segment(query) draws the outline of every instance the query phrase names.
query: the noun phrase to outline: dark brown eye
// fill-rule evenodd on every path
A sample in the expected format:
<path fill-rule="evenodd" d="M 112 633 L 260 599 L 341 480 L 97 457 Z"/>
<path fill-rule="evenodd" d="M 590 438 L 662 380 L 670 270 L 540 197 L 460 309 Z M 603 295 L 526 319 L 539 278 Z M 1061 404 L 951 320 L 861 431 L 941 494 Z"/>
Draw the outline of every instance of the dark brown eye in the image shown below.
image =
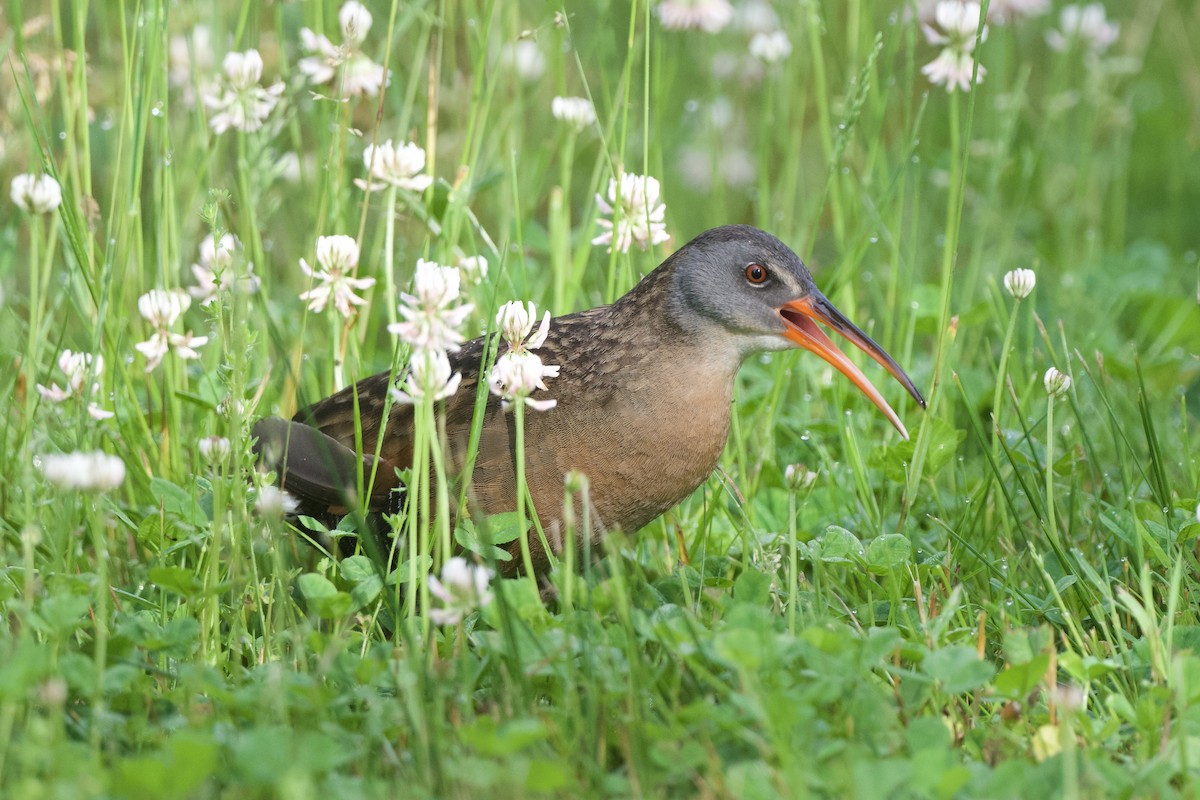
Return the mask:
<path fill-rule="evenodd" d="M 768 274 L 767 270 L 762 265 L 755 263 L 746 266 L 745 273 L 746 280 L 753 285 L 762 285 L 767 280 Z"/>

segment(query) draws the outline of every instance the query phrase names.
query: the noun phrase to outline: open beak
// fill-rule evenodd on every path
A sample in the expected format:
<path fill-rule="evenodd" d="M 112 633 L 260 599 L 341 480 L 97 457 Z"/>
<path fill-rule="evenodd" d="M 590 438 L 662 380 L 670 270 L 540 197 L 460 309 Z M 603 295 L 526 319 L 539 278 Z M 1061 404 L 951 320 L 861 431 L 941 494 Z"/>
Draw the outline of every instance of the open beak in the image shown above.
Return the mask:
<path fill-rule="evenodd" d="M 879 408 L 905 439 L 909 437 L 904 426 L 894 411 L 864 374 L 830 339 L 816 324 L 814 320 L 825 324 L 852 343 L 884 367 L 895 379 L 901 383 L 923 409 L 927 403 L 909 377 L 883 349 L 844 316 L 834 305 L 816 290 L 809 295 L 786 303 L 777 309 L 786 326 L 783 336 L 824 359 L 851 380 Z"/>

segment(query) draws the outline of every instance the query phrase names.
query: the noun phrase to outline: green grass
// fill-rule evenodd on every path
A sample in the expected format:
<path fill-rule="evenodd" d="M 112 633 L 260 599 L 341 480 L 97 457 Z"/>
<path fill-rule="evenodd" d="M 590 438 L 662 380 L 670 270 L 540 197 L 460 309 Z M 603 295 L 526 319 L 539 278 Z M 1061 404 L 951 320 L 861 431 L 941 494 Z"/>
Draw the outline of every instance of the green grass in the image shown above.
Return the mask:
<path fill-rule="evenodd" d="M 1044 40 L 1059 11 L 990 30 L 978 53 L 988 75 L 971 93 L 948 95 L 919 73 L 937 53 L 897 3 L 777 3 L 794 53 L 758 80 L 714 74 L 713 56 L 746 58 L 747 32 L 666 32 L 646 3 L 377 2 L 364 51 L 392 69 L 386 96 L 341 102 L 299 73 L 301 26 L 340 38 L 334 3 L 12 3 L 0 11 L 0 179 L 44 170 L 64 184 L 60 211 L 36 218 L 0 203 L 0 549 L 0 794 L 9 797 L 466 797 L 470 796 L 1193 797 L 1200 788 L 1200 443 L 1200 245 L 1196 7 L 1176 0 L 1109 5 L 1122 33 L 1104 58 L 1050 51 Z M 922 415 L 892 382 L 877 381 L 914 436 L 905 443 L 848 383 L 812 356 L 794 352 L 749 360 L 740 374 L 733 427 L 721 470 L 679 507 L 641 531 L 608 538 L 603 560 L 553 573 L 561 598 L 548 608 L 527 579 L 494 582 L 494 602 L 456 627 L 433 626 L 404 589 L 432 563 L 418 557 L 387 576 L 368 558 L 332 559 L 281 522 L 255 514 L 247 427 L 258 415 L 288 414 L 351 379 L 402 363 L 386 324 L 417 260 L 486 254 L 492 269 L 473 294 L 475 331 L 510 297 L 563 313 L 612 300 L 696 232 L 745 221 L 777 233 L 804 257 L 825 293 L 897 358 L 931 400 Z M 188 286 L 199 243 L 212 230 L 237 234 L 262 288 L 191 308 L 176 329 L 210 337 L 196 362 L 169 357 L 151 373 L 133 347 L 152 333 L 135 308 L 147 290 Z M 671 244 L 623 255 L 594 246 L 596 201 L 617 164 L 662 179 Z M 263 52 L 264 84 L 285 81 L 284 101 L 258 133 L 213 135 L 193 97 L 231 49 Z M 300 257 L 311 261 L 318 233 L 357 236 L 363 274 L 379 279 L 354 323 L 305 311 Z M 422 196 L 358 190 L 363 146 L 388 138 L 424 145 L 437 184 Z M 53 488 L 33 464 L 43 454 L 98 449 L 120 456 L 128 474 L 117 491 L 89 495 Z M 64 381 L 54 364 L 63 348 L 104 355 L 97 401 L 116 417 L 96 423 L 80 397 L 53 405 L 34 386 Z M 212 61 L 168 81 L 168 42 L 202 24 L 211 31 Z M 549 115 L 555 94 L 593 97 L 600 124 L 576 137 Z M 536 41 L 545 74 L 524 81 L 499 62 L 503 46 Z M 1038 271 L 1037 290 L 1019 305 L 1000 286 L 1004 272 L 1020 266 Z M 231 439 L 234 457 L 217 469 L 200 460 L 197 441 L 213 434 Z M 1041 378 L 1052 364 L 1075 379 L 1068 395 L 1050 405 Z M 812 488 L 791 492 L 783 480 L 789 462 L 819 472 Z M 411 531 L 440 563 L 439 532 L 417 517 Z M 727 182 L 720 169 L 734 152 L 754 173 Z"/>

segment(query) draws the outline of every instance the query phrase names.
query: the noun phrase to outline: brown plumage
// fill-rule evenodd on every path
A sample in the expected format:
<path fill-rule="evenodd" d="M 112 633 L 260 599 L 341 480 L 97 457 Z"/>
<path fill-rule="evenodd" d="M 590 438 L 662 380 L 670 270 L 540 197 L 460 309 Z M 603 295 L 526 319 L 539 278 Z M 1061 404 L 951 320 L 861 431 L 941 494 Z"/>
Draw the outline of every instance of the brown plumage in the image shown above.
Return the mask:
<path fill-rule="evenodd" d="M 526 475 L 535 508 L 553 548 L 564 546 L 559 528 L 565 474 L 574 469 L 589 476 L 593 509 L 603 528 L 638 529 L 686 497 L 712 472 L 723 450 L 729 428 L 734 379 L 741 361 L 751 352 L 801 345 L 833 363 L 867 393 L 903 433 L 903 426 L 870 383 L 809 320 L 816 319 L 832 326 L 886 367 L 923 406 L 923 399 L 898 365 L 823 299 L 801 261 L 777 238 L 748 226 L 727 226 L 706 232 L 685 246 L 613 304 L 553 319 L 545 343 L 536 350 L 545 364 L 561 366 L 560 376 L 547 380 L 548 389 L 534 395 L 558 400 L 555 409 L 525 413 Z M 360 462 L 371 475 L 372 458 L 355 456 L 356 403 L 363 453 L 375 453 L 390 382 L 387 371 L 363 380 L 299 412 L 290 424 L 271 418 L 257 425 L 258 449 L 277 465 L 283 487 L 301 499 L 303 513 L 339 513 L 350 504 Z M 498 513 L 515 509 L 515 474 L 512 414 L 489 394 L 469 495 L 471 512 Z M 445 430 L 456 470 L 465 460 L 485 341 L 477 338 L 451 356 L 452 368 L 463 375 L 458 391 L 444 402 Z M 396 469 L 411 465 L 413 408 L 395 403 L 387 419 L 369 507 L 377 511 L 396 506 Z M 537 570 L 547 563 L 539 543 L 531 541 Z"/>

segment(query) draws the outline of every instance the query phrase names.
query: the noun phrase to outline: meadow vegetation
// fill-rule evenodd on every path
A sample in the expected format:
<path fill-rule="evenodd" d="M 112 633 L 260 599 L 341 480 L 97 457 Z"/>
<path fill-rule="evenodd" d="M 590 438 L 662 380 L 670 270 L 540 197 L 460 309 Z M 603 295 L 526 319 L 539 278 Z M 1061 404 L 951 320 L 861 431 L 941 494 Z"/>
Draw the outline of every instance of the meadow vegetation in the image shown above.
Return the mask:
<path fill-rule="evenodd" d="M 1081 5 L 1021 0 L 974 4 L 736 0 L 320 2 L 12 2 L 0 11 L 0 179 L 11 190 L 0 211 L 0 795 L 13 798 L 488 797 L 1193 797 L 1200 787 L 1200 260 L 1200 6 L 1178 0 Z M 532 578 L 496 579 L 493 542 L 521 535 L 516 518 L 448 528 L 447 498 L 420 486 L 395 518 L 395 559 L 363 546 L 353 520 L 310 541 L 285 515 L 290 500 L 254 470 L 248 430 L 260 416 L 287 415 L 362 376 L 418 362 L 420 378 L 401 387 L 425 424 L 420 454 L 441 470 L 437 394 L 455 388 L 439 357 L 454 342 L 413 321 L 439 308 L 460 337 L 499 336 L 496 315 L 509 300 L 536 304 L 512 335 L 536 337 L 537 320 L 612 301 L 697 232 L 738 221 L 774 232 L 803 256 L 826 295 L 897 358 L 930 400 L 921 413 L 892 381 L 876 380 L 913 435 L 907 442 L 828 365 L 800 351 L 753 358 L 740 371 L 731 436 L 719 470 L 685 502 L 639 532 L 613 533 L 598 560 L 575 555 L 550 574 L 557 596 L 547 604 Z"/>

